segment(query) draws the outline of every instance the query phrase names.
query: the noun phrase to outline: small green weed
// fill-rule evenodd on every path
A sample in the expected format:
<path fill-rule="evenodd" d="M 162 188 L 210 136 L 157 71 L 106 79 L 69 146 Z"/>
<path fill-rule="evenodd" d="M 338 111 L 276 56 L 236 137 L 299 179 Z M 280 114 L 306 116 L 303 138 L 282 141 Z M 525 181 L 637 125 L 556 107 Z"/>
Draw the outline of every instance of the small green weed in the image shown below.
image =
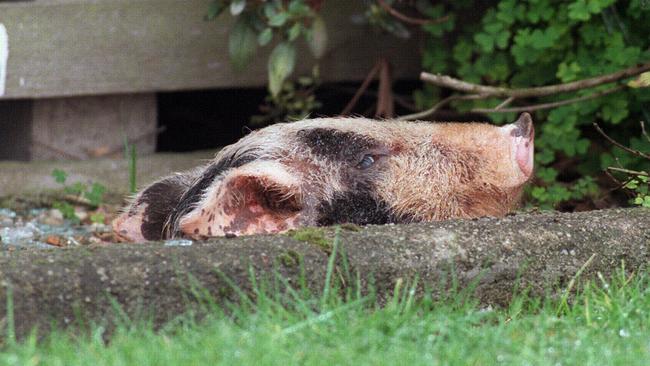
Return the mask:
<path fill-rule="evenodd" d="M 627 182 L 624 187 L 634 192 L 637 195 L 632 199 L 633 204 L 638 205 L 644 207 L 650 207 L 650 179 L 648 175 L 636 175 Z"/>
<path fill-rule="evenodd" d="M 128 138 L 124 137 L 124 154 L 126 159 L 128 163 L 129 183 L 129 192 L 133 194 L 137 191 L 137 156 L 136 145 L 129 143 Z"/>
<path fill-rule="evenodd" d="M 74 201 L 85 204 L 93 209 L 97 208 L 103 204 L 104 196 L 106 192 L 106 187 L 100 184 L 95 182 L 88 184 L 80 182 L 76 182 L 71 184 L 66 184 L 68 177 L 68 173 L 60 169 L 53 169 L 52 176 L 56 182 L 63 186 L 64 193 L 69 196 Z M 52 203 L 52 207 L 62 212 L 64 218 L 77 223 L 80 221 L 76 214 L 74 205 L 67 201 L 63 200 L 57 200 Z M 96 212 L 89 217 L 92 223 L 103 223 L 105 219 L 104 213 Z"/>

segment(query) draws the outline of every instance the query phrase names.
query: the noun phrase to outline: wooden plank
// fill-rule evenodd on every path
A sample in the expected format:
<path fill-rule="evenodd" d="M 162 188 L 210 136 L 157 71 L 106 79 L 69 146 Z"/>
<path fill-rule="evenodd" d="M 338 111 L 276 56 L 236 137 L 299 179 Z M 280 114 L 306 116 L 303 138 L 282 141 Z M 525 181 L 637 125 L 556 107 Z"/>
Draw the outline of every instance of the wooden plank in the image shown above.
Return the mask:
<path fill-rule="evenodd" d="M 227 37 L 233 18 L 225 14 L 215 22 L 207 22 L 203 20 L 210 0 L 39 0 L 26 2 L 0 2 L 0 22 L 7 30 L 9 50 L 4 98 L 38 98 L 60 96 L 125 93 L 226 87 L 261 86 L 266 84 L 266 59 L 270 46 L 256 57 L 256 62 L 243 73 L 234 73 L 228 60 Z M 416 77 L 419 70 L 420 57 L 417 53 L 417 40 L 406 41 L 373 32 L 366 26 L 354 26 L 350 20 L 351 15 L 360 13 L 363 9 L 362 1 L 328 0 L 324 12 L 330 39 L 329 56 L 323 61 L 321 69 L 324 81 L 362 80 L 379 56 L 385 56 L 393 62 L 396 77 Z M 309 72 L 313 60 L 305 50 L 299 54 L 298 73 Z"/>

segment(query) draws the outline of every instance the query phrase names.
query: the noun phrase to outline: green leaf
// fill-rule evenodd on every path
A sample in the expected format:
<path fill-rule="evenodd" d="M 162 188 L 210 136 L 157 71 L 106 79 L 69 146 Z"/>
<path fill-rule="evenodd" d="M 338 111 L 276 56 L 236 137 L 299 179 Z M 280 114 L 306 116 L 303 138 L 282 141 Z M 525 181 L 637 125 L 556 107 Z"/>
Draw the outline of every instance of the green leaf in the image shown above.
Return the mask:
<path fill-rule="evenodd" d="M 64 184 L 68 176 L 68 174 L 64 171 L 60 169 L 54 169 L 51 174 L 55 181 L 56 182 L 60 184 Z"/>
<path fill-rule="evenodd" d="M 310 37 L 308 37 L 308 41 L 309 47 L 311 52 L 315 58 L 320 59 L 325 53 L 327 48 L 328 40 L 328 35 L 326 25 L 324 21 L 320 16 L 316 16 L 313 21 L 312 26 Z"/>
<path fill-rule="evenodd" d="M 569 11 L 567 16 L 571 19 L 582 21 L 586 21 L 590 19 L 591 15 L 588 7 L 585 0 L 581 0 L 567 6 Z"/>
<path fill-rule="evenodd" d="M 301 32 L 302 28 L 302 26 L 300 22 L 296 22 L 289 30 L 288 33 L 288 37 L 289 41 L 293 41 L 296 39 L 297 39 Z"/>
<path fill-rule="evenodd" d="M 555 168 L 539 167 L 541 168 L 537 169 L 536 174 L 540 179 L 546 183 L 550 183 L 554 182 L 557 177 L 558 173 L 558 172 Z"/>
<path fill-rule="evenodd" d="M 632 179 L 623 186 L 628 189 L 633 189 L 633 190 L 638 188 L 639 187 L 639 183 L 636 179 Z"/>
<path fill-rule="evenodd" d="M 85 184 L 84 184 L 80 182 L 76 182 L 71 185 L 64 188 L 64 190 L 67 194 L 80 195 L 84 192 L 86 188 Z"/>
<path fill-rule="evenodd" d="M 268 67 L 269 89 L 273 97 L 276 97 L 279 93 L 285 80 L 293 71 L 295 65 L 296 53 L 294 45 L 287 42 L 282 42 L 276 46 L 269 56 Z"/>
<path fill-rule="evenodd" d="M 257 40 L 259 45 L 262 46 L 266 46 L 272 40 L 273 36 L 273 30 L 270 28 L 265 28 L 258 36 Z"/>
<path fill-rule="evenodd" d="M 90 221 L 93 223 L 99 224 L 103 224 L 105 221 L 105 216 L 103 213 L 99 212 L 96 212 L 90 215 Z"/>
<path fill-rule="evenodd" d="M 60 211 L 65 219 L 67 219 L 73 221 L 74 223 L 78 223 L 80 221 L 75 212 L 74 206 L 66 202 L 59 201 L 55 201 L 54 203 L 53 201 L 52 207 Z"/>
<path fill-rule="evenodd" d="M 636 78 L 628 82 L 627 85 L 632 88 L 642 88 L 649 87 L 650 85 L 650 72 L 644 72 L 636 77 Z"/>
<path fill-rule="evenodd" d="M 479 33 L 474 36 L 474 38 L 475 42 L 480 45 L 483 51 L 487 53 L 489 53 L 493 51 L 494 47 L 494 38 L 490 35 L 486 33 Z"/>
<path fill-rule="evenodd" d="M 582 69 L 578 63 L 574 61 L 569 64 L 565 62 L 560 63 L 556 76 L 563 82 L 567 82 L 577 80 Z"/>
<path fill-rule="evenodd" d="M 273 27 L 280 27 L 284 25 L 288 19 L 289 18 L 289 14 L 285 12 L 279 12 L 274 14 L 268 18 L 268 24 Z"/>
<path fill-rule="evenodd" d="M 505 30 L 495 35 L 495 40 L 496 46 L 500 49 L 504 49 L 507 47 L 511 34 L 509 31 Z"/>
<path fill-rule="evenodd" d="M 98 183 L 93 183 L 90 190 L 84 193 L 84 197 L 88 199 L 92 205 L 96 207 L 102 204 L 103 200 L 103 196 L 106 191 L 106 187 Z"/>
<path fill-rule="evenodd" d="M 227 6 L 222 0 L 216 0 L 209 4 L 208 11 L 206 18 L 208 20 L 213 20 L 219 16 Z"/>
<path fill-rule="evenodd" d="M 645 196 L 642 205 L 641 203 L 642 207 L 650 207 L 650 196 Z"/>
<path fill-rule="evenodd" d="M 232 64 L 235 70 L 240 71 L 244 69 L 251 60 L 257 49 L 257 37 L 255 32 L 245 17 L 239 17 L 230 34 L 229 41 L 229 53 Z"/>
<path fill-rule="evenodd" d="M 619 97 L 617 98 L 608 100 L 601 110 L 603 119 L 611 121 L 614 125 L 620 122 L 628 115 L 628 101 L 623 98 Z"/>
<path fill-rule="evenodd" d="M 244 10 L 246 6 L 246 0 L 232 0 L 231 4 L 230 5 L 230 12 L 233 16 L 237 16 L 241 14 Z"/>
<path fill-rule="evenodd" d="M 304 1 L 305 0 L 292 0 L 289 5 L 288 8 L 289 13 L 290 13 L 295 16 L 299 16 L 309 14 L 311 9 Z"/>

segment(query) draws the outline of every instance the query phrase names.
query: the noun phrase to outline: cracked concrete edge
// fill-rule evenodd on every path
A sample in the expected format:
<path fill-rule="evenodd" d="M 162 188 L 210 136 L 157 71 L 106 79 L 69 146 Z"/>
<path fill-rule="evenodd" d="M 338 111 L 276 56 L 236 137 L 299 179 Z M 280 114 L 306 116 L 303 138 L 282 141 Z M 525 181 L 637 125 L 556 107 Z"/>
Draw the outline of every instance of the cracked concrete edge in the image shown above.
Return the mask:
<path fill-rule="evenodd" d="M 620 268 L 623 260 L 627 271 L 644 270 L 650 258 L 650 209 L 635 208 L 596 211 L 570 214 L 549 213 L 516 215 L 500 219 L 457 220 L 423 224 L 370 226 L 357 230 L 341 229 L 339 238 L 341 245 L 339 253 L 345 253 L 353 275 L 359 272 L 362 286 L 374 285 L 380 302 L 391 296 L 397 281 L 418 278 L 417 292 L 429 288 L 436 297 L 448 286 L 450 276 L 455 276 L 460 287 L 474 286 L 473 293 L 483 304 L 507 304 L 516 288 L 524 288 L 535 294 L 544 295 L 549 290 L 562 288 L 590 258 L 594 257 L 579 279 L 584 280 L 599 272 L 606 276 Z M 6 313 L 7 288 L 12 289 L 17 334 L 25 334 L 35 326 L 45 329 L 54 321 L 61 325 L 78 323 L 80 318 L 90 322 L 111 322 L 115 313 L 111 298 L 118 302 L 127 316 L 151 315 L 155 323 L 159 325 L 188 310 L 197 303 L 196 292 L 192 292 L 193 284 L 206 291 L 217 304 L 238 300 L 238 295 L 227 282 L 230 278 L 245 294 L 255 295 L 251 285 L 250 268 L 259 276 L 272 276 L 274 270 L 296 287 L 301 277 L 301 267 L 293 259 L 302 258 L 305 284 L 317 293 L 322 289 L 328 261 L 326 250 L 313 243 L 296 241 L 290 234 L 215 239 L 185 247 L 171 247 L 156 243 L 16 252 L 0 259 L 0 325 Z M 323 228 L 322 234 L 331 240 L 334 236 L 334 228 Z"/>

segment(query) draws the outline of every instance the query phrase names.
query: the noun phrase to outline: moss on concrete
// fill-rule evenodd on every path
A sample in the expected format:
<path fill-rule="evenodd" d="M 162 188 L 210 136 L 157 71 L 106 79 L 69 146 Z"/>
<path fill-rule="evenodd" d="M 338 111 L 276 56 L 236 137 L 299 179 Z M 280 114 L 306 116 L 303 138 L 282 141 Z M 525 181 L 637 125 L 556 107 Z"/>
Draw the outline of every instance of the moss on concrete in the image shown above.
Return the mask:
<path fill-rule="evenodd" d="M 298 241 L 307 243 L 318 246 L 320 248 L 325 252 L 329 254 L 332 252 L 332 240 L 327 237 L 326 229 L 322 228 L 312 227 L 307 227 L 289 231 L 287 235 L 293 239 Z"/>
<path fill-rule="evenodd" d="M 287 267 L 294 267 L 298 266 L 301 262 L 302 260 L 301 255 L 297 252 L 293 250 L 289 250 L 279 255 L 278 258 L 281 264 Z"/>

